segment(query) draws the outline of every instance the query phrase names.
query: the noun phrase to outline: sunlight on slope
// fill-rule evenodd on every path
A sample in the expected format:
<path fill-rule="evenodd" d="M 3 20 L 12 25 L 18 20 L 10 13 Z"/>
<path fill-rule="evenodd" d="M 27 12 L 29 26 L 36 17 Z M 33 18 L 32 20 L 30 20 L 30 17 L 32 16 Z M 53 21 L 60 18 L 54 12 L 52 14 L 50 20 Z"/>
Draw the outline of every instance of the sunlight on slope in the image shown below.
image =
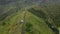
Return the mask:
<path fill-rule="evenodd" d="M 21 33 L 20 29 L 21 31 L 21 26 L 20 21 L 23 15 L 23 11 L 19 10 L 21 11 L 17 12 L 16 13 L 11 15 L 4 19 L 5 20 L 0 21 L 1 22 L 3 23 L 4 21 L 5 25 L 4 26 L 0 26 L 0 34 L 12 34 Z"/>
<path fill-rule="evenodd" d="M 27 34 L 53 34 L 53 31 L 47 26 L 44 20 L 42 18 L 37 17 L 36 15 L 33 15 L 32 13 L 29 12 L 27 12 L 27 14 L 26 14 L 26 25 L 27 25 L 27 23 L 31 24 L 29 28 L 27 28 L 28 26 L 25 26 L 25 28 L 27 28 L 27 29 L 25 29 L 25 32 L 27 32 L 25 34 L 27 33 Z M 27 31 L 27 29 L 29 29 L 29 30 Z M 32 26 L 31 25 L 32 25 Z M 30 28 L 30 29 L 29 28 Z"/>

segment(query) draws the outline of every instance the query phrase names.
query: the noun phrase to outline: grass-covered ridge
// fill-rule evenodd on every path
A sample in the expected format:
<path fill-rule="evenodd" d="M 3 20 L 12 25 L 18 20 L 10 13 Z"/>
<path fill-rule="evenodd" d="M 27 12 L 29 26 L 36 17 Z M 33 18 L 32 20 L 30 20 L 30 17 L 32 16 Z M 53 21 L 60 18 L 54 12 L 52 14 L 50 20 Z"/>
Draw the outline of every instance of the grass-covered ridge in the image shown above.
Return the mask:
<path fill-rule="evenodd" d="M 42 18 L 40 18 L 35 15 L 29 12 L 27 12 L 27 16 L 26 16 L 26 25 L 28 25 L 28 26 L 25 27 L 27 28 L 26 33 L 25 34 L 53 34 L 54 32 L 50 29 Z M 30 29 L 26 27 L 30 26 Z M 27 23 L 29 23 L 29 25 Z M 29 30 L 28 29 L 29 29 Z M 28 31 L 27 31 L 28 30 Z"/>
<path fill-rule="evenodd" d="M 40 21 L 43 19 L 44 20 L 43 23 L 45 23 L 48 26 L 48 28 L 50 28 L 55 34 L 59 34 L 59 30 L 58 27 L 60 27 L 58 24 L 60 24 L 59 22 L 56 22 L 58 20 L 59 21 L 58 19 L 56 20 L 56 18 L 59 18 L 55 16 L 59 16 L 59 10 L 58 10 L 60 8 L 57 6 L 57 9 L 54 8 L 54 9 L 48 8 L 49 6 L 46 7 L 47 6 L 43 7 L 42 9 L 41 6 L 39 8 L 34 7 L 34 8 L 30 8 L 30 9 L 28 9 L 28 12 L 30 12 L 31 14 L 33 14 L 33 15 L 29 16 L 29 19 L 27 18 L 26 19 L 28 19 L 28 22 L 27 23 L 29 22 L 29 23 L 35 23 L 35 21 L 32 20 L 36 20 L 37 23 L 41 23 L 39 22 L 39 19 L 36 18 L 35 19 L 33 15 L 34 15 L 40 18 L 43 18 Z M 53 8 L 53 5 L 49 7 L 51 7 Z M 55 10 L 58 10 L 58 11 L 55 11 Z M 33 22 L 30 22 L 30 21 L 33 21 Z M 51 13 L 53 13 L 52 15 Z M 29 19 L 31 20 L 29 21 Z M 56 21 L 54 21 L 55 19 Z M 48 12 L 51 12 L 51 13 Z M 33 16 L 33 19 L 32 16 Z M 50 10 L 52 10 L 50 11 Z M 44 25 L 42 24 L 42 25 Z M 56 6 L 55 6 L 56 7 Z M 48 8 L 48 9 L 47 9 Z M 47 9 L 47 10 L 46 9 Z M 55 9 L 55 10 L 54 10 Z M 53 11 L 54 10 L 54 11 Z M 52 11 L 52 12 L 51 12 Z M 55 12 L 54 11 L 55 11 Z M 29 14 L 28 14 L 29 15 Z M 55 18 L 56 17 L 56 18 Z M 45 22 L 44 22 L 45 21 Z M 44 27 L 45 27 L 45 26 Z M 53 27 L 53 28 L 52 28 Z"/>
<path fill-rule="evenodd" d="M 25 22 L 24 26 L 25 27 L 23 31 L 26 33 L 24 34 L 59 34 L 60 26 L 60 4 L 59 6 L 60 1 L 59 3 L 60 0 L 50 0 L 46 2 L 44 0 L 0 0 L 0 30 L 0 34 L 21 34 L 22 30 L 23 23 L 21 23 L 21 20 L 25 19 L 23 18 L 24 16 L 25 8 L 26 10 L 26 16 L 25 20 L 26 24 Z M 2 4 L 1 2 L 2 1 Z M 4 3 L 3 4 L 3 2 L 4 2 Z"/>
<path fill-rule="evenodd" d="M 50 9 L 48 8 L 48 11 L 46 6 L 38 6 L 38 7 L 35 6 L 35 7 L 31 7 L 30 9 L 27 9 L 27 11 L 26 11 L 26 23 L 25 23 L 25 28 L 24 28 L 25 34 L 58 34 L 59 33 L 58 27 L 59 27 L 59 25 L 57 25 L 57 24 L 60 24 L 56 22 L 54 20 L 56 20 L 55 17 L 60 15 L 55 14 L 56 12 L 53 12 L 52 10 L 54 10 L 54 9 Z M 2 17 L 4 15 L 6 14 L 7 15 L 8 14 L 8 16 L 6 16 L 6 18 L 5 19 L 3 19 L 2 20 L 0 19 L 0 34 L 16 34 L 17 33 L 17 34 L 21 34 L 22 24 L 20 23 L 20 20 L 25 19 L 23 17 L 24 16 L 24 12 L 25 10 L 23 8 L 17 11 L 16 9 L 14 12 L 11 11 L 11 12 L 9 11 L 3 14 L 2 15 L 1 17 L 4 18 L 5 16 L 4 17 Z M 48 13 L 50 12 L 50 10 L 52 11 L 53 14 Z M 54 28 L 51 27 L 54 26 Z M 12 10 L 14 10 L 13 8 Z M 59 11 L 57 13 L 59 13 Z M 11 12 L 13 12 L 11 13 Z M 54 16 L 54 15 L 56 15 Z M 49 7 L 49 6 L 48 7 Z M 52 6 L 51 7 L 52 7 Z M 43 7 L 43 8 L 42 8 Z M 59 9 L 59 8 L 58 8 Z M 57 9 L 56 9 L 57 10 Z M 57 24 L 56 24 L 57 23 Z"/>

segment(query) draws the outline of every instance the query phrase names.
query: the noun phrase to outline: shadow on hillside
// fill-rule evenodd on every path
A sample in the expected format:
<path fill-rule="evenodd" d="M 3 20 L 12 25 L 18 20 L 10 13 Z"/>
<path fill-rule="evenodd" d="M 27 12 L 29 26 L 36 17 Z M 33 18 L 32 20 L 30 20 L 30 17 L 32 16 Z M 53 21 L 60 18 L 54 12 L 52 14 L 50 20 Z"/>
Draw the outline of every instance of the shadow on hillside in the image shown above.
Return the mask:
<path fill-rule="evenodd" d="M 33 9 L 35 8 L 32 8 L 28 10 L 28 11 L 37 16 L 44 19 L 46 22 L 47 26 L 54 32 L 56 33 L 54 34 L 59 34 L 59 33 L 58 29 L 53 26 L 53 25 L 48 22 L 48 20 L 46 21 L 47 18 L 49 18 L 45 16 L 47 16 L 42 10 L 38 10 L 40 11 Z"/>
<path fill-rule="evenodd" d="M 0 21 L 2 21 L 4 22 L 0 22 L 0 25 L 4 25 L 3 26 L 7 24 L 5 23 L 7 22 L 3 21 L 5 19 L 9 16 L 10 16 L 16 13 L 17 12 L 19 11 L 15 9 L 17 8 L 13 9 L 12 9 L 7 12 L 2 14 L 1 16 L 0 14 Z"/>
<path fill-rule="evenodd" d="M 51 28 L 55 33 L 55 34 L 59 34 L 59 31 L 54 25 L 50 24 L 47 20 L 46 23 L 50 29 Z"/>
<path fill-rule="evenodd" d="M 16 12 L 16 9 L 11 9 L 11 10 L 5 13 L 0 16 L 0 21 L 4 20 L 6 17 L 11 15 L 19 11 L 17 10 Z"/>
<path fill-rule="evenodd" d="M 28 10 L 30 12 L 37 16 L 45 19 L 46 17 L 46 16 L 42 10 L 38 11 L 40 10 L 36 10 L 32 8 Z"/>

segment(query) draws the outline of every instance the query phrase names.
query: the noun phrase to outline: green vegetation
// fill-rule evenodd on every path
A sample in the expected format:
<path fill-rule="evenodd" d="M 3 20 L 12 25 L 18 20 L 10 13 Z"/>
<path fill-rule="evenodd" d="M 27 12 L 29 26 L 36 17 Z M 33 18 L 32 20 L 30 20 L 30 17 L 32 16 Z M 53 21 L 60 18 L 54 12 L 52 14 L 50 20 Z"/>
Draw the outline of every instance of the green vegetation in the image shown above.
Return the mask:
<path fill-rule="evenodd" d="M 26 23 L 24 24 L 24 32 L 25 32 L 25 34 L 59 34 L 59 31 L 60 31 L 60 5 L 59 5 L 59 2 L 56 2 L 56 0 L 55 0 L 55 2 L 53 2 L 54 0 L 53 1 L 51 0 L 51 1 L 49 0 L 49 2 L 46 3 L 46 2 L 43 1 L 43 2 L 38 2 L 42 0 L 38 0 L 36 1 L 36 0 L 9 0 L 9 1 L 8 0 L 2 0 L 0 1 L 0 34 L 21 34 L 22 31 L 21 29 L 22 29 L 23 23 L 19 22 L 24 19 L 23 17 L 24 17 L 24 13 L 26 11 L 26 20 L 25 21 Z M 2 3 L 1 2 L 2 1 Z M 4 1 L 4 3 L 3 2 Z M 52 1 L 52 2 L 51 1 Z M 55 3 L 56 2 L 56 3 Z"/>
<path fill-rule="evenodd" d="M 28 23 L 26 23 L 26 31 L 29 32 L 31 31 L 32 24 Z"/>
<path fill-rule="evenodd" d="M 26 30 L 26 34 L 53 34 L 54 32 L 50 29 L 42 18 L 40 18 L 33 14 L 29 12 L 27 12 L 26 21 L 27 19 L 26 23 L 30 23 L 34 26 L 31 26 L 32 30 L 31 28 L 31 32 L 28 33 Z M 27 27 L 27 26 L 26 25 L 26 27 Z"/>

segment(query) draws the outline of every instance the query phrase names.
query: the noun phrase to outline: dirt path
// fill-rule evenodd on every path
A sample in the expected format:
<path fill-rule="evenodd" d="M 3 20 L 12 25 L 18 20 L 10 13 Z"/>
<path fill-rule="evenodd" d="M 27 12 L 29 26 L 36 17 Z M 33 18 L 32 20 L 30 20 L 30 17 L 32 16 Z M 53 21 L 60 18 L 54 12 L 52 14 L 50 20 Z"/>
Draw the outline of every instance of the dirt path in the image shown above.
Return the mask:
<path fill-rule="evenodd" d="M 24 29 L 26 28 L 24 28 L 26 21 L 26 17 L 27 9 L 31 8 L 31 6 L 29 7 L 30 6 L 26 7 L 25 6 L 25 11 L 22 13 L 24 14 L 23 17 L 23 21 L 22 25 L 21 34 L 25 34 Z"/>
<path fill-rule="evenodd" d="M 24 11 L 23 20 L 21 32 L 21 34 L 25 34 L 24 30 L 24 26 L 26 18 L 26 11 Z"/>

